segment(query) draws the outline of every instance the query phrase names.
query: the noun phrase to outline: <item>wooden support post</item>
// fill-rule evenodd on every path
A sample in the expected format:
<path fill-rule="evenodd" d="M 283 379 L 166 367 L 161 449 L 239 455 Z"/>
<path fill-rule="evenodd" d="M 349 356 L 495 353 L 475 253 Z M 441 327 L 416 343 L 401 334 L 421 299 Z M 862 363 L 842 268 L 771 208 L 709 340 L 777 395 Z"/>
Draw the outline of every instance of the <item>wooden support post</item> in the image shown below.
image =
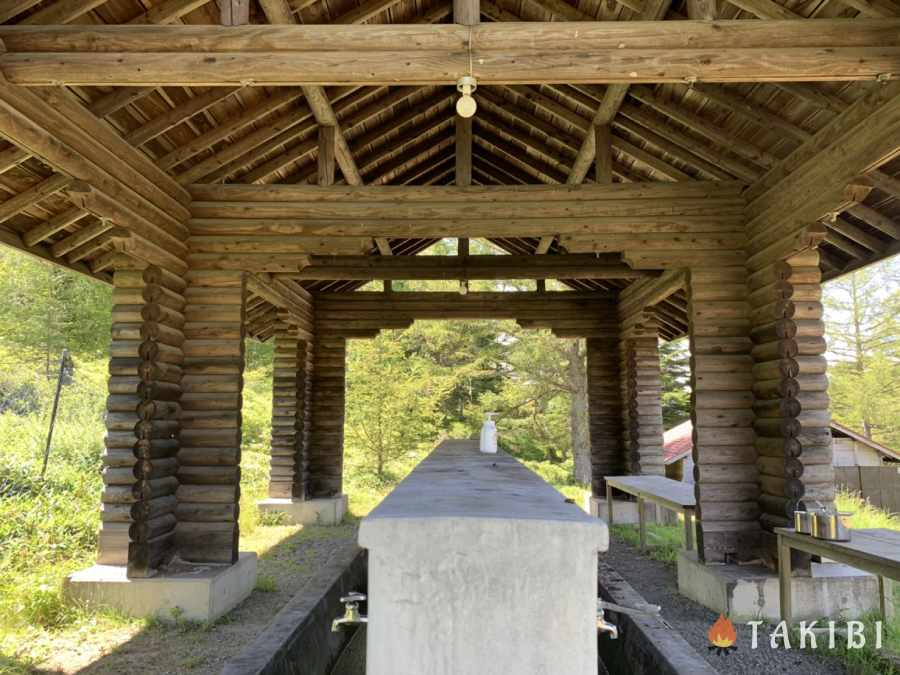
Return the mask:
<path fill-rule="evenodd" d="M 760 522 L 765 532 L 763 540 L 772 552 L 776 548 L 772 528 L 792 526 L 794 512 L 802 502 L 832 504 L 834 497 L 833 454 L 827 386 L 821 279 L 818 250 L 812 249 L 781 261 L 774 261 L 750 276 L 750 295 L 753 325 L 753 385 L 757 459 L 760 487 Z M 806 554 L 794 552 L 794 566 L 807 568 L 811 560 Z"/>
<path fill-rule="evenodd" d="M 612 149 L 612 141 L 611 128 L 609 124 L 598 124 L 593 127 L 594 131 L 595 145 L 595 182 L 599 184 L 607 184 L 612 183 L 612 170 L 613 166 Z"/>
<path fill-rule="evenodd" d="M 114 273 L 113 320 L 107 423 L 102 519 L 98 559 L 99 564 L 127 565 L 128 577 L 149 577 L 175 554 L 175 514 L 178 464 L 180 403 L 182 363 L 184 284 L 179 277 L 152 266 L 143 270 L 119 269 Z"/>
<path fill-rule="evenodd" d="M 472 118 L 464 118 L 457 115 L 455 119 L 455 127 L 456 131 L 455 140 L 455 157 L 456 165 L 455 182 L 457 186 L 470 186 L 472 183 L 472 155 L 473 125 Z"/>
<path fill-rule="evenodd" d="M 706 562 L 723 562 L 730 558 L 749 559 L 759 537 L 758 478 L 751 405 L 752 384 L 746 268 L 710 266 L 689 270 L 687 281 L 689 333 L 690 337 L 694 476 L 698 516 L 697 545 L 699 558 Z"/>
<path fill-rule="evenodd" d="M 592 482 L 592 494 L 598 498 L 604 495 L 606 487 L 604 477 L 608 475 L 621 475 L 625 469 L 625 459 L 621 445 L 622 429 L 621 400 L 619 386 L 618 340 L 614 338 L 588 338 L 586 342 L 589 427 L 591 450 Z"/>
<path fill-rule="evenodd" d="M 189 562 L 232 563 L 237 562 L 240 477 L 241 417 L 244 357 L 246 277 L 243 272 L 190 270 L 187 275 L 185 318 L 185 365 L 182 383 L 182 420 L 176 538 L 179 556 Z"/>
<path fill-rule="evenodd" d="M 313 366 L 310 411 L 310 432 L 308 456 L 308 497 L 313 498 L 337 496 L 342 492 L 343 437 L 345 398 L 346 339 L 330 333 L 317 322 L 313 344 Z"/>
<path fill-rule="evenodd" d="M 321 186 L 329 186 L 334 184 L 335 177 L 336 141 L 336 127 L 332 126 L 324 126 L 320 125 L 318 128 L 318 184 Z"/>
<path fill-rule="evenodd" d="M 273 392 L 271 458 L 269 493 L 270 498 L 290 498 L 305 499 L 305 441 L 308 429 L 307 413 L 308 407 L 307 393 L 311 370 L 308 358 L 312 351 L 309 342 L 298 337 L 295 330 L 285 322 L 279 321 L 275 328 L 275 354 L 273 376 Z"/>
<path fill-rule="evenodd" d="M 220 10 L 220 23 L 224 26 L 236 26 L 249 24 L 249 12 L 250 0 L 217 0 Z"/>
<path fill-rule="evenodd" d="M 639 550 L 643 553 L 646 549 L 646 513 L 645 511 L 646 503 L 644 498 L 638 496 L 637 500 L 637 504 L 639 527 Z"/>
<path fill-rule="evenodd" d="M 661 394 L 662 385 L 659 361 L 657 320 L 652 316 L 645 315 L 641 322 L 630 328 L 627 335 L 623 335 L 620 344 L 621 359 L 620 364 L 624 427 L 623 438 L 627 473 L 665 475 L 663 451 L 663 428 Z"/>

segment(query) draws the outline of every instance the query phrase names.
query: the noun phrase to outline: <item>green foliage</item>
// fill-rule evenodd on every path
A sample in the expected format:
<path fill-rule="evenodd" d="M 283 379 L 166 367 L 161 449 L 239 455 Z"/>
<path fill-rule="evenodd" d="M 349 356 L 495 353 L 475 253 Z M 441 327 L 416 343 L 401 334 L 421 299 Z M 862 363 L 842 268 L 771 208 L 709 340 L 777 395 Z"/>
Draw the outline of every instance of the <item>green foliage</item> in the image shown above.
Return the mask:
<path fill-rule="evenodd" d="M 687 338 L 661 343 L 659 349 L 662 380 L 662 404 L 664 428 L 669 429 L 685 421 L 690 418 L 690 355 Z"/>
<path fill-rule="evenodd" d="M 829 366 L 829 392 L 835 419 L 873 439 L 892 447 L 900 447 L 900 388 L 896 385 L 900 377 L 900 259 L 894 258 L 846 275 L 825 285 L 824 300 L 826 313 Z"/>

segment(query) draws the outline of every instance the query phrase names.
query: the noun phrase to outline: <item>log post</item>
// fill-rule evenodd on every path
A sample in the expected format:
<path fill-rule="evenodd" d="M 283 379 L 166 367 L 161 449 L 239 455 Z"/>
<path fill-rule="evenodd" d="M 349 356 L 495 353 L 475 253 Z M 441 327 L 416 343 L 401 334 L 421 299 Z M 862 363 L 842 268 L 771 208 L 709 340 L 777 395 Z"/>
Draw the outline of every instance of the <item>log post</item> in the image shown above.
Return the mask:
<path fill-rule="evenodd" d="M 591 450 L 592 484 L 592 496 L 598 499 L 604 499 L 606 486 L 604 477 L 608 475 L 621 475 L 626 470 L 626 458 L 622 446 L 622 420 L 619 369 L 618 340 L 607 338 L 588 338 L 586 342 L 589 427 Z"/>
<path fill-rule="evenodd" d="M 189 562 L 235 563 L 238 556 L 238 532 L 242 395 L 244 355 L 246 278 L 242 272 L 193 271 L 187 273 L 185 320 L 185 359 L 183 380 L 181 448 L 179 452 L 179 478 L 176 541 L 180 557 Z"/>
<path fill-rule="evenodd" d="M 295 330 L 285 322 L 279 322 L 275 328 L 275 353 L 273 379 L 273 393 L 271 459 L 269 497 L 275 499 L 295 498 L 306 499 L 306 450 L 309 379 L 311 368 L 308 358 L 312 352 L 309 342 L 298 337 Z"/>
<path fill-rule="evenodd" d="M 754 438 L 752 402 L 752 365 L 747 294 L 747 273 L 744 267 L 711 267 L 690 269 L 687 277 L 689 332 L 690 337 L 694 476 L 698 515 L 697 534 L 698 554 L 703 562 L 723 562 L 730 559 L 750 558 L 759 538 L 758 476 Z"/>
<path fill-rule="evenodd" d="M 624 427 L 623 436 L 627 472 L 633 474 L 665 475 L 663 451 L 663 427 L 661 393 L 662 386 L 658 346 L 658 328 L 656 318 L 643 311 L 643 318 L 624 334 L 620 343 L 620 369 L 623 406 L 622 410 Z"/>
<path fill-rule="evenodd" d="M 343 436 L 345 405 L 346 338 L 329 333 L 327 328 L 316 325 L 313 345 L 310 405 L 310 436 L 308 442 L 308 498 L 336 497 L 342 494 Z"/>
<path fill-rule="evenodd" d="M 182 347 L 183 297 L 184 283 L 179 277 L 151 265 L 145 269 L 119 269 L 114 273 L 113 318 L 106 442 L 102 520 L 99 542 L 98 564 L 127 565 L 127 575 L 132 578 L 153 576 L 174 554 L 175 518 L 179 442 Z"/>
<path fill-rule="evenodd" d="M 775 552 L 776 542 L 771 528 L 792 524 L 793 513 L 803 502 L 829 504 L 834 500 L 834 480 L 829 402 L 827 387 L 821 278 L 818 249 L 812 249 L 764 266 L 750 276 L 750 296 L 753 324 L 753 399 L 760 485 L 760 522 L 764 531 L 763 540 L 768 550 Z M 796 558 L 795 563 L 808 564 L 808 556 Z"/>

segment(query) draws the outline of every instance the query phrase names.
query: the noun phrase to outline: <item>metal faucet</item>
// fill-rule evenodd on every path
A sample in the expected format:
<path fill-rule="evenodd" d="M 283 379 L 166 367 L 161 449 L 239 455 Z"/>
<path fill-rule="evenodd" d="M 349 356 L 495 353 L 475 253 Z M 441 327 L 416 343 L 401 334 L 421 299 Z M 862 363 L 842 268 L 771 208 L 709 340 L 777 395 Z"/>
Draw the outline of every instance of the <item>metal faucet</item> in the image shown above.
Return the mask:
<path fill-rule="evenodd" d="M 358 609 L 359 603 L 367 600 L 367 595 L 355 591 L 347 595 L 340 598 L 340 601 L 345 604 L 345 611 L 342 617 L 334 619 L 332 623 L 332 632 L 339 632 L 344 625 L 357 625 L 368 622 L 367 617 L 360 614 Z"/>
<path fill-rule="evenodd" d="M 660 606 L 647 603 L 637 607 L 626 607 L 597 598 L 597 629 L 599 633 L 608 633 L 611 639 L 618 639 L 618 627 L 606 620 L 604 610 L 606 609 L 621 614 L 658 616 L 662 610 Z"/>

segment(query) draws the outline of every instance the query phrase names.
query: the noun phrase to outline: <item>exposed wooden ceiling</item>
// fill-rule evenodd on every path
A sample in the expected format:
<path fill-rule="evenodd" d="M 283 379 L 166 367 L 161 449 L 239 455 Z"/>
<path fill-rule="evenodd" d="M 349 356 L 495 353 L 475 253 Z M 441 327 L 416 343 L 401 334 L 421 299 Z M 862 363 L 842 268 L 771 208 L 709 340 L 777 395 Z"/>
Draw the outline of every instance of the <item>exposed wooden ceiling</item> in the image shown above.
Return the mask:
<path fill-rule="evenodd" d="M 873 87 L 884 86 L 877 82 L 819 82 L 813 83 L 581 85 L 563 84 L 480 86 L 475 95 L 479 108 L 473 124 L 472 181 L 474 185 L 552 184 L 591 181 L 592 124 L 600 119 L 611 123 L 614 182 L 756 181 Z M 69 89 L 88 108 L 179 183 L 313 183 L 317 179 L 318 125 L 336 123 L 339 133 L 337 182 L 369 185 L 454 185 L 455 90 L 447 86 L 231 87 L 128 87 L 74 86 Z M 79 207 L 68 195 L 71 182 L 17 146 L 0 144 L 0 231 L 2 241 L 108 281 L 104 260 L 115 243 L 118 230 Z M 797 19 L 900 17 L 900 6 L 892 0 L 678 0 L 673 4 L 658 0 L 481 0 L 481 21 L 621 21 L 650 18 Z M 827 280 L 900 251 L 900 158 L 870 174 L 874 187 L 864 201 L 826 219 L 827 235 L 821 247 L 823 273 Z M 219 2 L 211 0 L 7 0 L 0 9 L 0 21 L 10 25 L 166 23 L 217 25 L 223 20 Z M 362 23 L 434 24 L 451 22 L 451 3 L 427 0 L 249 0 L 249 23 L 353 24 Z M 526 237 L 488 239 L 510 255 L 554 254 L 566 252 L 557 239 Z M 658 305 L 662 337 L 673 338 L 686 332 L 686 299 L 681 291 Z M 372 243 L 369 254 L 416 255 L 438 240 L 393 238 Z M 624 279 L 564 281 L 577 290 L 615 290 L 631 283 Z M 308 292 L 356 289 L 360 281 L 302 281 Z M 254 316 L 275 310 L 258 296 L 249 307 Z M 220 0 L 230 10 L 241 13 L 242 0 Z M 258 322 L 257 336 L 266 338 L 265 322 Z"/>

